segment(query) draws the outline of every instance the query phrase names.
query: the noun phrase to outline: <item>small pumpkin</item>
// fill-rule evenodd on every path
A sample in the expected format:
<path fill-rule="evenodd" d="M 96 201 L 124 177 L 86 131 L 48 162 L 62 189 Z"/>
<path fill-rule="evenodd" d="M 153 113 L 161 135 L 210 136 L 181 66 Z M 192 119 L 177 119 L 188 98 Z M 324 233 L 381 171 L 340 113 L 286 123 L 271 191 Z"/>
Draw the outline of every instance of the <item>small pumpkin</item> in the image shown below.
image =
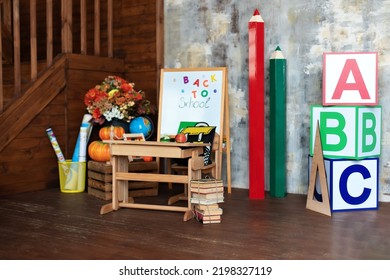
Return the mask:
<path fill-rule="evenodd" d="M 103 143 L 102 141 L 98 141 L 98 140 L 90 143 L 88 147 L 88 154 L 92 160 L 98 161 L 101 162 L 105 162 L 110 160 L 110 147 L 108 143 Z"/>
<path fill-rule="evenodd" d="M 118 140 L 123 138 L 123 135 L 125 132 L 124 128 L 119 126 L 105 126 L 107 127 L 102 127 L 99 131 L 99 136 L 101 140 L 111 140 L 111 133 L 112 135 L 112 139 L 114 140 Z"/>
<path fill-rule="evenodd" d="M 153 161 L 153 157 L 151 156 L 143 156 L 142 159 L 143 157 L 143 161 L 148 162 L 149 162 Z"/>

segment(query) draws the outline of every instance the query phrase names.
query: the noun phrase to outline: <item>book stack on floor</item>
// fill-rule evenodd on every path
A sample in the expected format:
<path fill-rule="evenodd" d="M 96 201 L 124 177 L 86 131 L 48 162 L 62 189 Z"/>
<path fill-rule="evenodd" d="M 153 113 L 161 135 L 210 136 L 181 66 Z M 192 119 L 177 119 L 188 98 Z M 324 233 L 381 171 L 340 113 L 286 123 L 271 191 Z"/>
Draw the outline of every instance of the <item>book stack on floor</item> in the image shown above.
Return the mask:
<path fill-rule="evenodd" d="M 212 204 L 208 205 L 196 204 L 194 207 L 194 212 L 195 218 L 199 221 L 204 224 L 221 223 L 221 216 L 223 212 L 222 208 L 220 208 L 218 204 Z"/>
<path fill-rule="evenodd" d="M 190 189 L 191 193 L 191 202 L 194 208 L 194 215 L 196 219 L 204 224 L 221 223 L 221 216 L 223 212 L 222 208 L 218 205 L 224 201 L 224 188 L 222 180 L 208 179 L 202 179 L 200 180 L 192 180 Z"/>

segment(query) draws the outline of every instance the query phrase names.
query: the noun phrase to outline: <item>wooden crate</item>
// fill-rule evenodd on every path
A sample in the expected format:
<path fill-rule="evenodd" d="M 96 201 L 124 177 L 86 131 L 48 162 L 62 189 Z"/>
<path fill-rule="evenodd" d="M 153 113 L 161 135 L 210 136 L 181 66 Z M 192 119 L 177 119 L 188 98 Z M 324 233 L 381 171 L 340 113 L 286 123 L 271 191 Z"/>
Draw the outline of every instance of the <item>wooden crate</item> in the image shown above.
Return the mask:
<path fill-rule="evenodd" d="M 88 178 L 87 182 L 88 188 L 88 194 L 101 199 L 106 200 L 112 200 L 112 167 L 110 163 L 93 161 L 88 161 Z M 129 197 L 156 196 L 158 193 L 158 182 L 129 182 L 128 186 L 129 188 Z M 129 171 L 144 172 L 156 173 L 158 170 L 158 166 L 156 161 L 149 162 L 139 161 L 134 161 L 129 164 Z"/>

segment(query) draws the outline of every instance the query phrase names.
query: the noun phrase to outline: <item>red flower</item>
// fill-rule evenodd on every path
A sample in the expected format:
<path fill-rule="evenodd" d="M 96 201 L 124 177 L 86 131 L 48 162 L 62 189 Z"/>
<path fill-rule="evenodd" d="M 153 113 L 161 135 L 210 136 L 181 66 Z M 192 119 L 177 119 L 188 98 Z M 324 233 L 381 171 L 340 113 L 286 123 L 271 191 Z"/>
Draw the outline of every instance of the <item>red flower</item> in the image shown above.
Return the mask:
<path fill-rule="evenodd" d="M 133 86 L 129 83 L 125 83 L 121 85 L 120 88 L 122 91 L 126 93 L 129 92 L 133 91 Z"/>
<path fill-rule="evenodd" d="M 139 92 L 137 92 L 135 96 L 135 99 L 138 101 L 143 99 L 143 95 Z"/>
<path fill-rule="evenodd" d="M 92 105 L 95 100 L 96 97 L 98 93 L 98 89 L 97 91 L 94 87 L 93 89 L 90 89 L 86 94 L 84 100 L 85 105 L 87 106 Z"/>
<path fill-rule="evenodd" d="M 95 108 L 92 113 L 92 117 L 95 119 L 99 119 L 101 115 L 100 109 L 99 108 Z"/>

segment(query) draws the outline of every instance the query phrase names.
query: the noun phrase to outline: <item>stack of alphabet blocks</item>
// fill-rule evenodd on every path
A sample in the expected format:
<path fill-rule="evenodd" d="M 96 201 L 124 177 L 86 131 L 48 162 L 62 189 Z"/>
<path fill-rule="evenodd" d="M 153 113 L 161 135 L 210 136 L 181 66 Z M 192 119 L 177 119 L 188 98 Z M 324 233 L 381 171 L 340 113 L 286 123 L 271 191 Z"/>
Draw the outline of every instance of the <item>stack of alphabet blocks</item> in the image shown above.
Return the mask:
<path fill-rule="evenodd" d="M 101 162 L 89 160 L 88 163 L 88 179 L 87 183 L 88 187 L 88 194 L 95 197 L 99 198 L 103 200 L 112 200 L 112 165 L 108 162 Z M 158 182 L 129 182 L 129 197 L 156 196 L 158 193 Z M 142 172 L 157 173 L 158 169 L 158 165 L 156 161 L 146 162 L 142 161 L 134 161 L 129 163 L 129 172 Z"/>
<path fill-rule="evenodd" d="M 381 117 L 382 111 L 378 103 L 377 87 L 378 83 L 377 74 L 377 53 L 370 52 L 366 53 L 324 53 L 323 60 L 323 106 L 317 105 L 311 106 L 310 143 L 310 161 L 313 157 L 317 124 L 319 128 L 330 200 L 331 211 L 338 211 L 372 209 L 378 209 L 379 161 L 381 150 Z M 318 179 L 314 193 L 321 196 Z"/>

